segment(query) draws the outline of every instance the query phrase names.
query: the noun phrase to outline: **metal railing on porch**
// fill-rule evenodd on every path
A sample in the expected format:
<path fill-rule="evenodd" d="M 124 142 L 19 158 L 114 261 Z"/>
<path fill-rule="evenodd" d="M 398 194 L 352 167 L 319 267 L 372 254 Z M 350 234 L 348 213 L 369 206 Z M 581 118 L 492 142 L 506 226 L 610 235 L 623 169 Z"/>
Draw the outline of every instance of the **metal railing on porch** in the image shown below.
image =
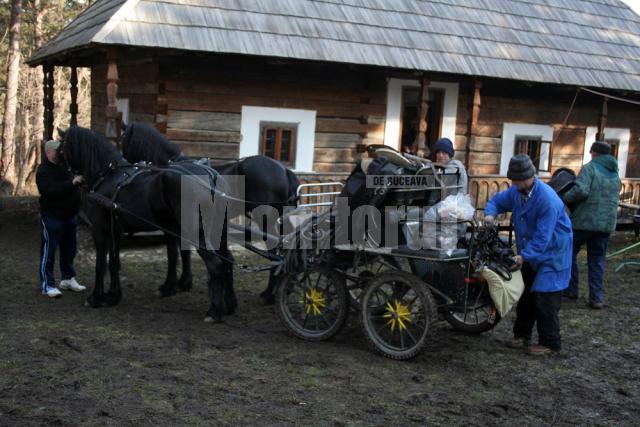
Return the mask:
<path fill-rule="evenodd" d="M 470 196 L 473 204 L 476 208 L 478 216 L 481 218 L 487 202 L 496 192 L 504 190 L 508 188 L 510 183 L 507 177 L 499 175 L 474 175 L 469 177 L 469 183 L 468 187 Z M 621 201 L 633 205 L 640 205 L 640 178 L 622 178 L 621 197 Z M 301 182 L 307 184 L 325 182 L 344 182 L 350 173 L 299 173 L 298 176 Z M 634 209 L 626 208 L 620 208 L 618 216 L 621 223 L 630 223 L 636 213 Z M 312 192 L 312 187 L 307 189 Z"/>

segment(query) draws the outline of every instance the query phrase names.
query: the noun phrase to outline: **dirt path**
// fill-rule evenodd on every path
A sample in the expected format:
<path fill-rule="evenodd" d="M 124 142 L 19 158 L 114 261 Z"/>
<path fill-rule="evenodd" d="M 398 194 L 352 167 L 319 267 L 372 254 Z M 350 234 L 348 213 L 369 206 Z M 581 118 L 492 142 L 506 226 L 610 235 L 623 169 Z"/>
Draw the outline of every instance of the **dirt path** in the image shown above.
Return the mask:
<path fill-rule="evenodd" d="M 471 337 L 454 331 L 445 323 L 439 323 L 425 352 L 412 362 L 394 362 L 375 355 L 368 347 L 354 314 L 343 332 L 330 342 L 306 343 L 286 335 L 273 307 L 258 306 L 257 295 L 266 284 L 266 274 L 236 275 L 236 287 L 240 305 L 237 313 L 218 326 L 202 322 L 207 306 L 204 271 L 200 262 L 196 262 L 194 291 L 161 300 L 154 292 L 164 277 L 163 249 L 125 250 L 122 269 L 124 297 L 120 306 L 94 310 L 82 307 L 86 295 L 65 293 L 62 299 L 51 301 L 37 294 L 37 272 L 39 233 L 35 216 L 0 217 L 0 272 L 2 295 L 0 305 L 0 425 L 52 424 L 63 425 L 251 424 L 347 425 L 468 424 L 574 425 L 578 424 L 637 425 L 640 407 L 640 272 L 632 267 L 614 274 L 612 262 L 607 272 L 607 310 L 590 311 L 583 301 L 563 305 L 561 316 L 564 349 L 560 354 L 538 359 L 500 345 L 509 335 L 514 316 L 508 316 L 493 332 Z M 89 284 L 93 279 L 93 265 L 86 230 L 82 230 L 82 251 L 77 263 L 79 278 Z M 630 243 L 632 236 L 618 235 L 613 243 L 614 248 Z M 244 262 L 254 263 L 260 260 L 242 255 Z"/>

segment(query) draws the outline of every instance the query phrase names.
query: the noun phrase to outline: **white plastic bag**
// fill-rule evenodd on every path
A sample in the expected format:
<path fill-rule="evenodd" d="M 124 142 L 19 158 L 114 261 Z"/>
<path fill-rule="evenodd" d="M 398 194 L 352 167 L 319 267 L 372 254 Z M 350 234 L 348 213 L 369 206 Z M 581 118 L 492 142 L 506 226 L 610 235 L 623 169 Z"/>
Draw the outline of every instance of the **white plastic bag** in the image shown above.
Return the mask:
<path fill-rule="evenodd" d="M 471 200 L 468 194 L 463 194 L 459 193 L 454 195 L 450 195 L 429 209 L 425 215 L 425 220 L 435 222 L 448 222 L 467 221 L 472 219 L 476 210 L 471 203 Z"/>

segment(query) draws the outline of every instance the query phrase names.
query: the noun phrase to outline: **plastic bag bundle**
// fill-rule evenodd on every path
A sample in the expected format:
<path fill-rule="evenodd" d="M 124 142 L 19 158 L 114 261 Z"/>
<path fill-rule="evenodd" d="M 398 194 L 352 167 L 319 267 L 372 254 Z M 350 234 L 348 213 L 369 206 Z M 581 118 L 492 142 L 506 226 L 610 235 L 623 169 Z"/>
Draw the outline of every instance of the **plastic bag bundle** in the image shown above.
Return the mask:
<path fill-rule="evenodd" d="M 468 194 L 456 194 L 454 195 L 450 195 L 429 209 L 425 215 L 425 220 L 435 222 L 450 222 L 467 221 L 473 218 L 475 211 Z"/>

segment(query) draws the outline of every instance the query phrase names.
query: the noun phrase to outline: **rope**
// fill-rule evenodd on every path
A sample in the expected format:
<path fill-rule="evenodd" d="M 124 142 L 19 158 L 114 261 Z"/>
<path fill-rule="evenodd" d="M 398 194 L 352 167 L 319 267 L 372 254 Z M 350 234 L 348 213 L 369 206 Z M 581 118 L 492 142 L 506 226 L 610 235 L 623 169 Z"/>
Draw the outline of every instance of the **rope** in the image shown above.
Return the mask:
<path fill-rule="evenodd" d="M 553 146 L 556 143 L 560 136 L 562 132 L 566 127 L 570 114 L 571 114 L 574 107 L 579 93 L 582 88 L 578 88 L 576 91 L 575 95 L 568 111 L 565 117 L 561 127 L 555 137 L 552 137 L 551 145 Z"/>
<path fill-rule="evenodd" d="M 186 169 L 179 166 L 179 163 L 185 162 L 205 168 L 209 174 L 209 175 L 213 177 L 212 171 L 221 176 L 212 166 L 196 163 L 198 162 L 189 160 L 190 161 L 171 162 L 168 168 L 163 168 L 155 166 L 153 170 L 160 171 L 167 170 L 171 171 L 171 166 L 179 168 L 184 172 L 191 173 Z M 273 205 L 286 204 L 293 200 L 294 200 L 298 197 L 295 195 L 290 196 L 287 200 L 274 202 L 275 201 L 249 201 L 237 198 L 229 195 L 224 195 L 228 199 L 245 204 L 248 203 L 264 205 Z M 214 188 L 210 190 L 215 191 Z M 152 167 L 151 165 L 146 167 Z"/>
<path fill-rule="evenodd" d="M 583 87 L 578 88 L 582 90 L 601 96 L 611 99 L 612 99 L 636 105 L 640 105 L 640 101 L 633 100 L 616 96 L 607 94 L 602 92 L 600 92 L 590 89 Z"/>
<path fill-rule="evenodd" d="M 200 244 L 183 237 L 169 230 L 142 217 L 114 202 L 110 208 L 112 213 L 115 211 L 119 211 L 129 215 L 153 227 L 178 239 L 186 241 L 196 247 L 200 249 Z M 232 264 L 236 264 L 235 261 L 223 256 L 216 252 L 214 252 L 215 255 L 224 260 Z M 112 223 L 112 239 L 114 238 L 113 231 L 114 226 Z M 89 198 L 96 198 L 90 192 Z"/>
<path fill-rule="evenodd" d="M 617 251 L 610 254 L 607 254 L 606 257 L 607 259 L 618 255 L 622 253 L 626 252 L 640 245 L 640 242 L 636 242 L 636 243 L 621 249 Z"/>

